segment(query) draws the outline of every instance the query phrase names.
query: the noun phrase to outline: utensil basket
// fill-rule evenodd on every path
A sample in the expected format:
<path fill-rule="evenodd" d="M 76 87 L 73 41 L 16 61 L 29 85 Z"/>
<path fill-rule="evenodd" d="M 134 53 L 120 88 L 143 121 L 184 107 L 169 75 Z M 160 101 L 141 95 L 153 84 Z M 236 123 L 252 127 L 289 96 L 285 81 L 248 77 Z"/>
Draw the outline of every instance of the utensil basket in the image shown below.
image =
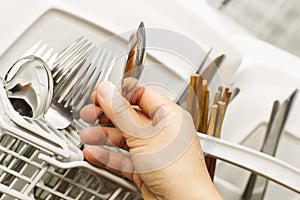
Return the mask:
<path fill-rule="evenodd" d="M 131 182 L 106 171 L 95 167 L 84 161 L 77 161 L 66 163 L 60 161 L 58 157 L 50 153 L 43 150 L 38 146 L 32 144 L 28 141 L 17 137 L 12 132 L 2 131 L 0 138 L 0 169 L 1 173 L 0 182 L 0 200 L 19 199 L 67 199 L 71 200 L 76 199 L 92 199 L 96 200 L 105 199 L 133 199 L 131 200 L 142 199 L 138 191 Z M 28 149 L 34 147 L 31 156 L 23 156 L 24 152 Z M 15 169 L 11 168 L 18 162 L 24 163 L 20 169 Z"/>

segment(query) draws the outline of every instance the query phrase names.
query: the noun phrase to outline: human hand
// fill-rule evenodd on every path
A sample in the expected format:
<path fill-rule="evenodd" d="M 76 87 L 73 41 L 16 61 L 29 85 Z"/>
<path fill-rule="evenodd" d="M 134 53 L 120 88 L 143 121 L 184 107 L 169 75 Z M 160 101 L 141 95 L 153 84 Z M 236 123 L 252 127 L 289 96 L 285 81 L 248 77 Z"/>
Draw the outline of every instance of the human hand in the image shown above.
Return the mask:
<path fill-rule="evenodd" d="M 189 113 L 152 88 L 145 86 L 139 86 L 124 98 L 111 82 L 104 82 L 99 85 L 97 89 L 92 95 L 93 105 L 87 105 L 82 109 L 80 114 L 82 119 L 89 123 L 95 121 L 98 115 L 103 111 L 105 115 L 100 121 L 100 123 L 111 123 L 116 127 L 89 127 L 81 131 L 80 135 L 82 142 L 86 145 L 83 151 L 87 160 L 94 165 L 100 167 L 104 167 L 114 172 L 119 173 L 128 178 L 134 181 L 141 192 L 144 199 L 222 199 L 216 190 L 211 180 L 207 170 L 201 148 L 192 119 Z M 100 147 L 99 145 L 114 145 L 129 151 L 130 156 L 117 152 L 111 152 L 106 149 Z"/>

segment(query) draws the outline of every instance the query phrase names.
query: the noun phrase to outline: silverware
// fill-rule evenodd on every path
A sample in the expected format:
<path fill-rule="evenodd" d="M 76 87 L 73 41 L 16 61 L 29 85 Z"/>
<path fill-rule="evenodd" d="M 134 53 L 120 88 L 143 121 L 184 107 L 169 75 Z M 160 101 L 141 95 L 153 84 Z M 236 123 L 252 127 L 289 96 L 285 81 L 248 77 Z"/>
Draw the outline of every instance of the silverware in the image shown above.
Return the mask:
<path fill-rule="evenodd" d="M 232 92 L 232 94 L 230 100 L 230 102 L 239 94 L 240 90 L 239 88 L 235 86 L 231 86 L 232 89 L 233 87 Z"/>
<path fill-rule="evenodd" d="M 252 193 L 256 182 L 257 176 L 256 174 L 251 173 L 251 174 L 248 181 L 246 188 L 242 196 L 242 199 L 251 199 Z M 276 100 L 273 104 L 272 112 L 271 113 L 268 125 L 267 126 L 267 130 L 266 135 L 264 140 L 264 144 L 269 135 L 271 126 L 272 126 L 274 119 L 279 108 L 280 104 L 278 100 Z M 262 151 L 263 147 L 262 147 L 260 151 Z"/>
<path fill-rule="evenodd" d="M 11 102 L 16 111 L 18 111 L 22 116 L 32 118 L 38 118 L 43 116 L 47 111 L 50 107 L 53 95 L 53 81 L 52 77 L 51 72 L 48 66 L 52 64 L 57 55 L 58 54 L 51 55 L 53 48 L 44 53 L 47 45 L 43 45 L 40 49 L 34 49 L 40 45 L 36 45 L 32 48 L 26 53 L 24 57 L 16 61 L 8 71 L 5 76 L 4 86 L 6 90 L 7 97 Z"/>
<path fill-rule="evenodd" d="M 58 54 L 58 56 L 51 71 L 53 76 L 54 84 L 54 94 L 51 106 L 48 112 L 46 113 L 45 118 L 48 122 L 58 129 L 64 129 L 71 124 L 73 120 L 72 103 L 72 97 L 74 89 L 79 81 L 79 77 L 77 74 L 80 70 L 85 62 L 87 57 L 93 49 L 92 43 L 82 37 L 71 44 Z"/>
<path fill-rule="evenodd" d="M 66 86 L 73 85 L 69 83 L 76 77 L 76 72 L 79 70 L 86 58 L 89 54 L 93 48 L 92 43 L 82 37 L 81 37 L 61 52 L 59 54 L 57 59 L 54 64 L 54 68 L 51 70 L 53 75 L 53 78 L 55 82 L 54 91 L 54 97 L 58 99 L 59 101 L 63 101 L 60 99 L 65 99 L 65 97 L 61 95 L 67 89 Z M 69 92 L 69 90 L 66 91 Z"/>
<path fill-rule="evenodd" d="M 123 76 L 122 81 L 122 94 L 125 95 L 129 92 L 136 86 L 139 79 L 142 73 L 144 67 L 145 53 L 145 47 L 146 39 L 144 23 L 142 22 L 141 22 L 136 32 L 132 35 L 131 36 L 129 44 L 130 44 L 130 49 L 128 54 L 126 60 Z"/>
<path fill-rule="evenodd" d="M 189 83 L 184 89 L 180 96 L 174 101 L 179 105 L 183 105 L 183 104 L 186 99 L 188 95 L 189 87 Z M 199 74 L 199 73 L 208 59 L 211 52 L 212 52 L 212 47 L 206 54 L 204 58 L 197 69 L 194 74 Z"/>
<path fill-rule="evenodd" d="M 56 58 L 57 54 L 51 55 L 54 49 L 51 49 L 45 52 L 47 46 L 46 44 L 39 48 L 38 48 L 42 41 L 40 41 L 30 49 L 18 60 L 12 66 L 8 71 L 5 77 L 4 86 L 6 90 L 7 96 L 15 110 L 21 114 L 24 118 L 33 119 L 37 119 L 42 117 L 50 107 L 53 95 L 53 81 L 49 66 L 51 66 Z M 9 186 L 15 178 L 12 174 L 8 174 L 2 179 L 1 183 Z M 25 162 L 19 159 L 16 164 L 12 166 L 12 170 L 19 172 L 25 164 Z M 28 158 L 36 149 L 31 146 L 24 151 L 23 156 Z"/>
<path fill-rule="evenodd" d="M 130 36 L 129 45 L 129 52 L 126 58 L 126 59 L 122 80 L 122 86 L 121 84 L 122 95 L 124 96 L 128 93 L 136 86 L 141 75 L 143 70 L 145 58 L 145 49 L 146 37 L 144 24 L 145 23 L 141 22 L 136 32 L 134 33 Z M 103 111 L 97 118 L 93 124 L 93 125 L 97 125 L 101 119 L 104 115 Z"/>
<path fill-rule="evenodd" d="M 203 78 L 209 83 L 210 83 L 215 74 L 218 70 L 223 62 L 225 58 L 225 55 L 223 54 L 219 56 L 214 59 L 207 67 L 202 74 Z"/>
<path fill-rule="evenodd" d="M 74 88 L 74 92 L 69 94 L 70 97 L 67 103 L 72 106 L 73 114 L 76 120 L 80 119 L 79 113 L 82 107 L 88 103 L 86 102 L 90 102 L 90 96 L 100 82 L 102 82 L 108 79 L 114 63 L 116 56 L 112 51 L 103 46 L 98 46 L 88 57 L 84 64 L 78 72 L 76 80 L 77 80 L 76 86 Z"/>
<path fill-rule="evenodd" d="M 291 96 L 287 99 L 280 105 L 279 101 L 275 101 L 273 105 L 272 111 L 268 125 L 263 145 L 261 149 L 261 152 L 265 153 L 272 156 L 275 156 L 276 150 L 278 146 L 279 140 L 282 133 L 293 103 L 293 102 L 298 91 L 298 89 L 297 89 L 290 95 Z M 251 174 L 247 184 L 244 193 L 243 191 L 242 199 L 246 200 L 253 199 L 263 199 L 267 187 L 268 181 L 268 180 L 262 178 L 261 182 L 263 182 L 261 189 L 257 193 L 253 194 L 253 191 L 257 182 L 257 178 L 258 178 L 256 174 Z"/>

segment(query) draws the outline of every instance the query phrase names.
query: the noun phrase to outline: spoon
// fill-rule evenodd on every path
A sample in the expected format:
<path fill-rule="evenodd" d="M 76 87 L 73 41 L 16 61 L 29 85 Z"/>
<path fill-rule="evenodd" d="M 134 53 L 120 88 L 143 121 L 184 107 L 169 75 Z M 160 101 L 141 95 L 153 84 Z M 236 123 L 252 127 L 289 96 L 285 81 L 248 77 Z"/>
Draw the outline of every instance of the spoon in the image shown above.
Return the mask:
<path fill-rule="evenodd" d="M 21 115 L 25 118 L 36 119 L 43 117 L 49 108 L 51 104 L 53 95 L 53 81 L 52 76 L 47 64 L 40 58 L 36 56 L 31 55 L 22 58 L 16 61 L 8 71 L 6 75 L 5 74 L 4 85 L 6 92 L 7 96 L 15 110 Z M 6 185 L 10 185 L 14 178 L 13 174 L 8 174 L 2 179 L 1 183 Z M 18 160 L 16 164 L 13 165 L 12 170 L 16 171 L 20 171 L 26 163 L 22 160 Z M 27 148 L 23 154 L 24 157 L 29 157 L 36 149 L 31 146 Z"/>
<path fill-rule="evenodd" d="M 145 27 L 143 22 L 140 22 L 138 29 L 130 36 L 129 45 L 129 51 L 126 58 L 124 69 L 121 86 L 122 95 L 125 96 L 136 87 L 143 71 L 145 59 L 146 37 Z M 93 123 L 93 125 L 98 125 L 100 120 L 101 120 L 104 115 L 104 112 L 101 112 Z"/>
<path fill-rule="evenodd" d="M 122 81 L 122 92 L 123 96 L 124 96 L 134 88 L 137 84 L 138 80 L 139 80 L 142 73 L 144 67 L 145 55 L 145 42 L 146 44 L 145 37 L 146 37 L 144 24 L 145 23 L 141 22 L 136 32 L 132 35 L 131 34 L 129 45 L 130 43 L 130 49 L 128 54 L 126 60 L 123 76 Z"/>
<path fill-rule="evenodd" d="M 50 106 L 52 101 L 53 95 L 53 81 L 52 77 L 51 72 L 47 64 L 40 58 L 36 56 L 31 55 L 22 58 L 16 61 L 8 71 L 5 76 L 4 87 L 5 87 L 7 96 L 15 110 L 21 115 L 26 118 L 33 118 L 33 119 L 42 117 L 46 113 Z"/>

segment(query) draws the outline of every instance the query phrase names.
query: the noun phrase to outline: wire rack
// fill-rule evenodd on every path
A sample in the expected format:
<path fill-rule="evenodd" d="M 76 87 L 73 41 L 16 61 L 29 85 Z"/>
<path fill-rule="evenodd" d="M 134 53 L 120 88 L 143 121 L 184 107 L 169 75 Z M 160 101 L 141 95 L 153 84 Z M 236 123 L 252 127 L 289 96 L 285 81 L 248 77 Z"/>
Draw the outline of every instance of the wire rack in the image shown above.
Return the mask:
<path fill-rule="evenodd" d="M 103 170 L 95 168 L 84 161 L 71 162 L 67 163 L 62 162 L 56 157 L 44 151 L 39 147 L 31 144 L 27 141 L 16 137 L 13 133 L 6 131 L 2 131 L 0 138 L 0 169 L 1 173 L 0 180 L 0 199 L 6 200 L 13 199 L 70 199 L 92 199 L 96 200 L 105 199 L 141 199 L 139 193 L 131 183 L 115 175 Z M 27 152 L 30 148 L 30 154 Z"/>
<path fill-rule="evenodd" d="M 133 200 L 142 199 L 140 193 L 132 182 L 124 178 L 103 169 L 98 168 L 85 161 L 81 149 L 81 143 L 75 123 L 64 129 L 57 129 L 44 118 L 24 118 L 15 110 L 7 97 L 2 78 L 0 81 L 0 200 L 11 200 L 18 199 L 25 200 L 29 199 L 42 200 L 54 200 L 58 199 L 73 200 L 87 200 L 116 199 Z"/>

